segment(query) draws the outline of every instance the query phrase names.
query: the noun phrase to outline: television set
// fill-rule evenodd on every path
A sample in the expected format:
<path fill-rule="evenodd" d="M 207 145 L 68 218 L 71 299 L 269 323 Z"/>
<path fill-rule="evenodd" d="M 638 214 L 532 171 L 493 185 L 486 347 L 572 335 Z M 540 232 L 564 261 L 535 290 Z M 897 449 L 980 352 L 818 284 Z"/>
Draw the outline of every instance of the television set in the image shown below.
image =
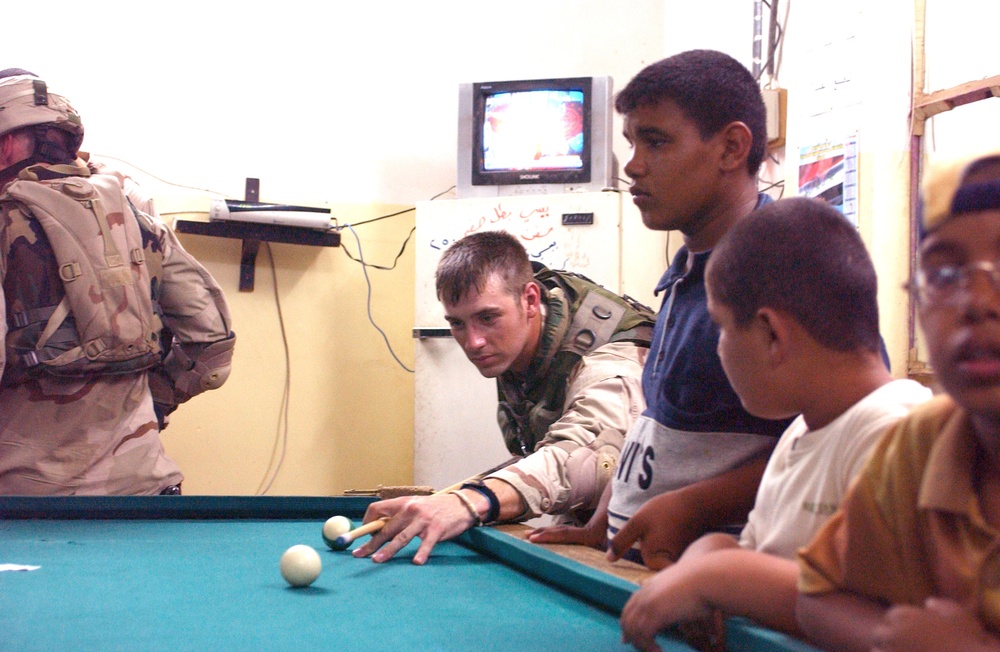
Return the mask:
<path fill-rule="evenodd" d="M 504 81 L 460 84 L 456 195 L 460 198 L 599 191 L 613 187 L 616 170 L 612 150 L 612 79 L 608 76 Z"/>

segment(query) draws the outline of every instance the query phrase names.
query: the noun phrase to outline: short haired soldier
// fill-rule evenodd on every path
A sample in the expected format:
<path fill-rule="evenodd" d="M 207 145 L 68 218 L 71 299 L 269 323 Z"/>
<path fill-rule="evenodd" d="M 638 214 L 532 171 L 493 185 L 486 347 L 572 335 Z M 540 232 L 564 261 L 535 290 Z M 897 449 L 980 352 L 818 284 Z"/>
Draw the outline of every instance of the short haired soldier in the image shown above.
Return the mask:
<path fill-rule="evenodd" d="M 49 495 L 120 494 L 143 495 L 180 493 L 182 472 L 164 451 L 159 435 L 171 410 L 198 393 L 219 387 L 228 377 L 235 339 L 223 293 L 209 273 L 183 249 L 172 233 L 157 219 L 151 202 L 130 179 L 87 162 L 79 150 L 85 132 L 80 117 L 66 99 L 49 91 L 45 81 L 22 69 L 0 70 L 0 275 L 5 301 L 0 305 L 5 346 L 0 355 L 0 494 Z"/>
<path fill-rule="evenodd" d="M 365 515 L 366 522 L 388 515 L 393 519 L 354 554 L 385 562 L 415 536 L 423 541 L 412 561 L 422 565 L 437 542 L 453 537 L 475 525 L 553 514 L 572 522 L 585 522 L 599 501 L 616 465 L 624 434 L 645 407 L 641 390 L 641 376 L 655 319 L 651 310 L 617 295 L 579 275 L 531 264 L 523 245 L 510 233 L 488 231 L 465 236 L 444 252 L 436 271 L 437 293 L 456 341 L 484 377 L 497 379 L 499 402 L 498 419 L 508 450 L 522 458 L 514 464 L 449 493 L 427 497 L 393 499 L 372 504 Z"/>

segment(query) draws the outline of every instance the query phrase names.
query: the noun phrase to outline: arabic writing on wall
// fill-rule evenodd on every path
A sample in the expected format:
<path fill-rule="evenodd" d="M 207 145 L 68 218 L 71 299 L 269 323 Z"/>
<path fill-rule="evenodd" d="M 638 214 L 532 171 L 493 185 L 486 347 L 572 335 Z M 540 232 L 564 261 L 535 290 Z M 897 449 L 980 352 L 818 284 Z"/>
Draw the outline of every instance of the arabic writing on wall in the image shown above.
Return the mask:
<path fill-rule="evenodd" d="M 552 214 L 546 205 L 514 212 L 506 209 L 499 202 L 488 214 L 480 215 L 457 227 L 454 233 L 432 239 L 429 244 L 431 248 L 442 251 L 460 238 L 473 233 L 486 230 L 504 230 L 518 238 L 527 251 L 530 259 L 542 263 L 551 268 L 580 270 L 588 268 L 590 262 L 589 255 L 576 246 L 575 237 L 561 226 L 559 217 Z"/>

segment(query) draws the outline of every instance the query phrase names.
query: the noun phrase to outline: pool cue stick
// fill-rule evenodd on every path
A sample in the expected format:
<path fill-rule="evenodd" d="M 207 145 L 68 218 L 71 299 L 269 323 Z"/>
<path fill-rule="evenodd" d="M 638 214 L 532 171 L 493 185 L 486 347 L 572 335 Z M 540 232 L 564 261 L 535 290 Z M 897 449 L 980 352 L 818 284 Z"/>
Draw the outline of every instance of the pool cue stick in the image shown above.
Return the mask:
<path fill-rule="evenodd" d="M 368 534 L 374 534 L 382 529 L 391 517 L 385 516 L 362 525 L 336 538 L 336 544 L 345 548 L 358 538 Z M 498 465 L 438 491 L 434 492 L 431 496 L 441 495 L 458 489 L 465 484 L 477 481 L 524 458 L 520 456 L 515 456 Z"/>
<path fill-rule="evenodd" d="M 338 536 L 335 542 L 338 548 L 349 546 L 356 539 L 367 534 L 372 534 L 382 529 L 387 521 L 389 517 L 382 517 L 360 526 L 342 535 Z"/>

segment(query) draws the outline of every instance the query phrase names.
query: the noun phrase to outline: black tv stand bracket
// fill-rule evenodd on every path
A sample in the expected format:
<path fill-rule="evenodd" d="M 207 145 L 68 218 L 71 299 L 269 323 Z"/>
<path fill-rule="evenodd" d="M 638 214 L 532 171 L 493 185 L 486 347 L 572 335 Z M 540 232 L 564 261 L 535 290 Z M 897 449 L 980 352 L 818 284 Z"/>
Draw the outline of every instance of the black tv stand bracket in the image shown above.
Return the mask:
<path fill-rule="evenodd" d="M 250 292 L 254 290 L 255 270 L 255 262 L 261 241 L 303 245 L 332 247 L 339 246 L 341 239 L 339 231 L 326 231 L 297 227 L 253 222 L 215 221 L 210 222 L 178 219 L 175 223 L 175 230 L 182 233 L 241 239 L 242 245 L 240 268 L 239 291 Z M 259 202 L 259 179 L 246 178 L 245 201 Z"/>

